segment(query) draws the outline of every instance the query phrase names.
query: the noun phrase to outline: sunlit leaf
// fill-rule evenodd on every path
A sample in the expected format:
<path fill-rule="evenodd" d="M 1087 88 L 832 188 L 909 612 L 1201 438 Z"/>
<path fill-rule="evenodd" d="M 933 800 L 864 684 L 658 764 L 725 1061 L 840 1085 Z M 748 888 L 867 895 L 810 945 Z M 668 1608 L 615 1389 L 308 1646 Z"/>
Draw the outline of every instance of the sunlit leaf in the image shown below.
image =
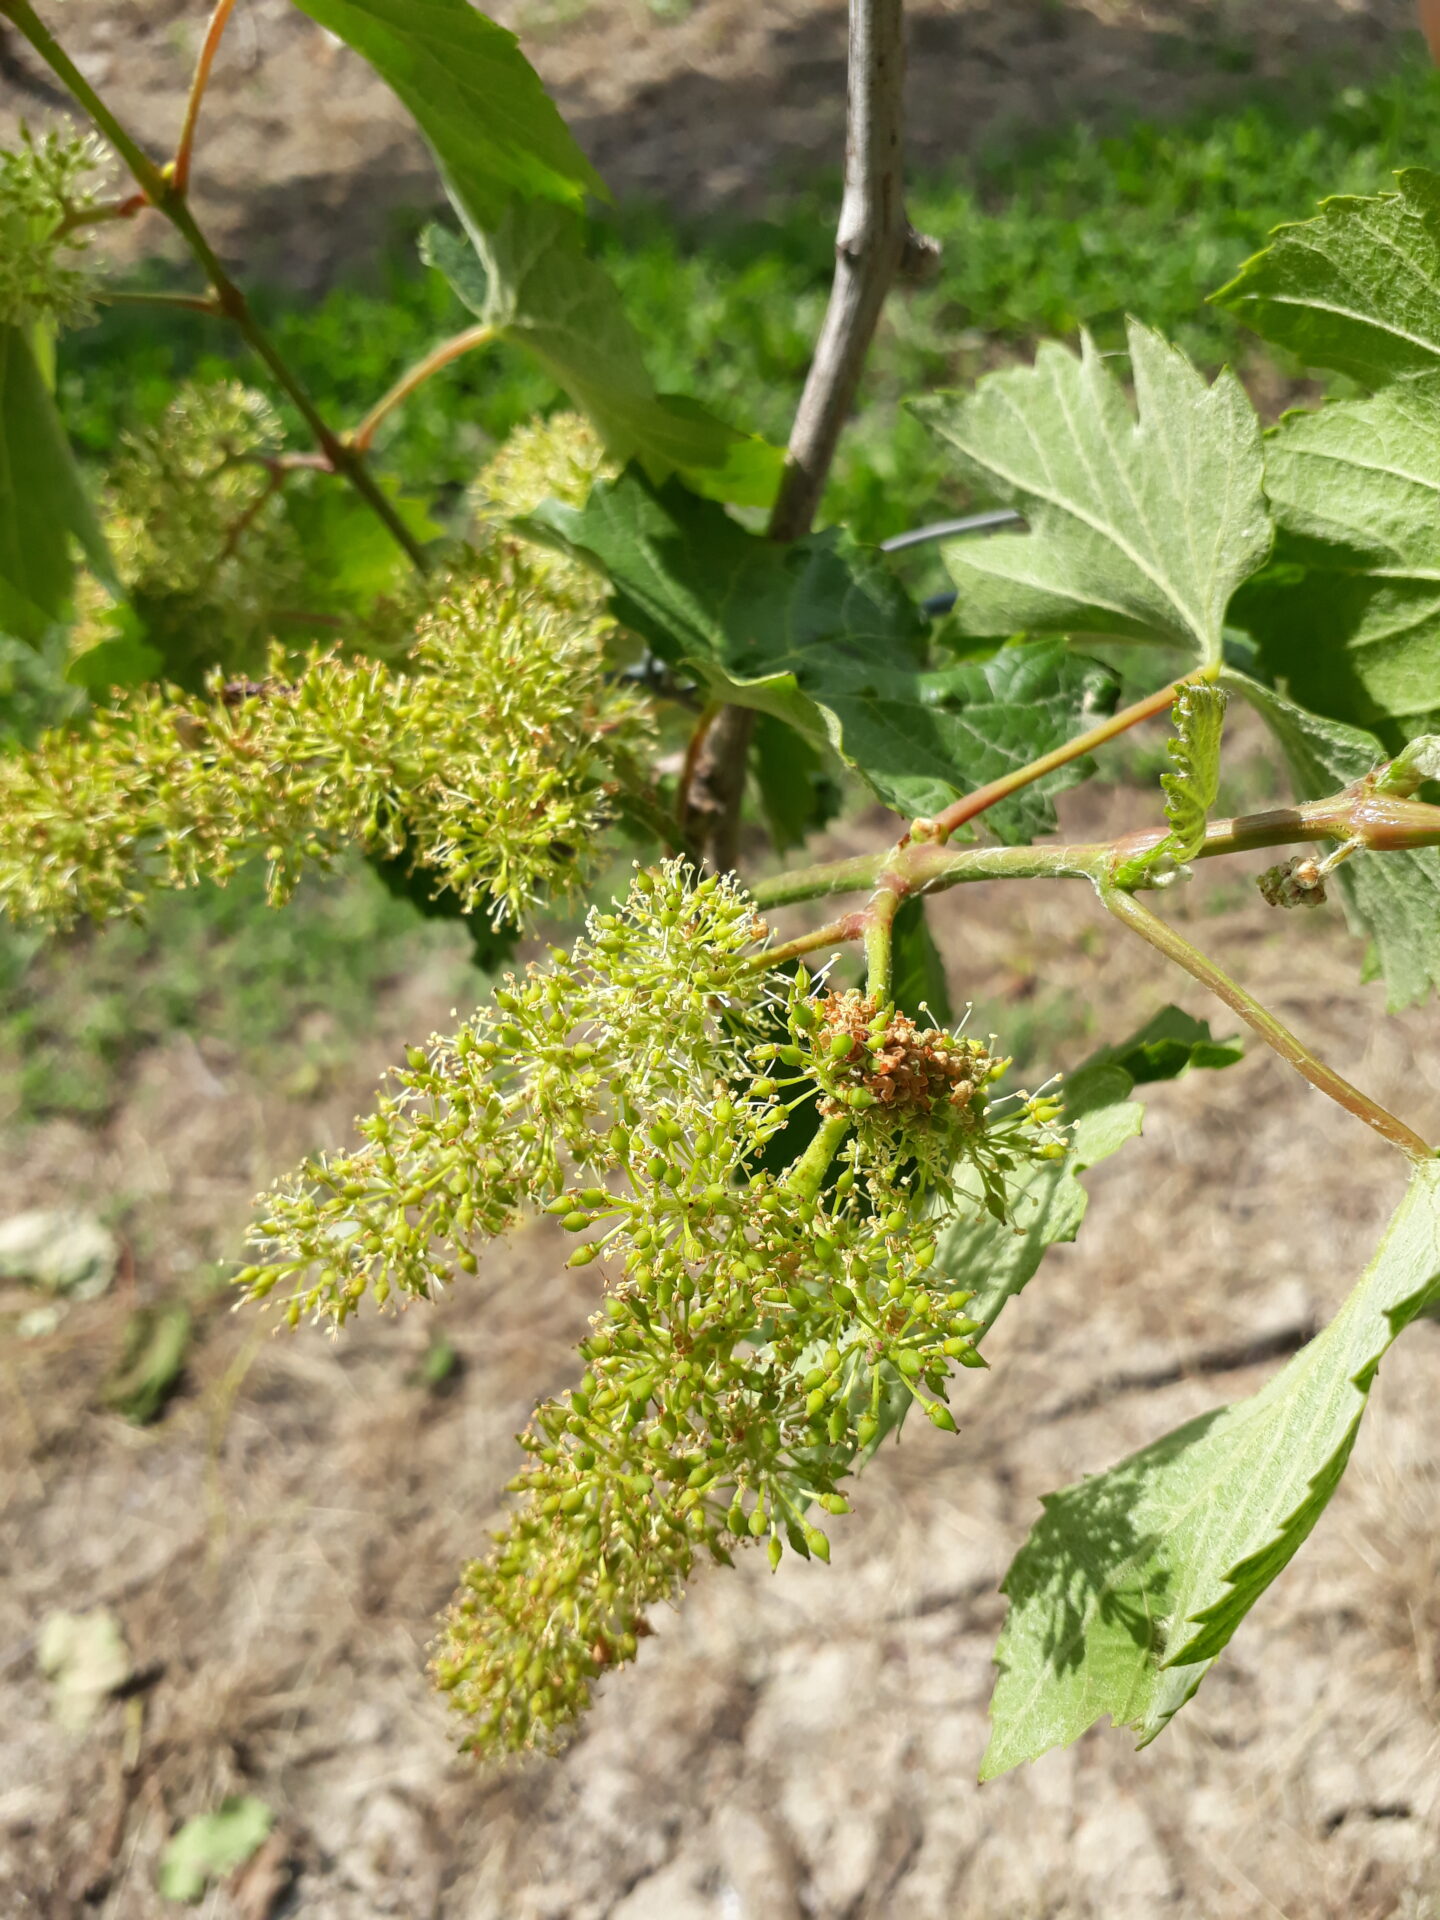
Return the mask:
<path fill-rule="evenodd" d="M 1440 367 L 1440 175 L 1413 167 L 1398 174 L 1398 191 L 1374 196 L 1339 196 L 1323 201 L 1317 218 L 1278 228 L 1268 247 L 1248 261 L 1234 280 L 1212 297 L 1272 342 L 1286 348 L 1308 365 L 1337 369 L 1371 386 Z"/>
<path fill-rule="evenodd" d="M 1380 1360 L 1406 1324 L 1440 1299 L 1440 1162 L 1420 1166 L 1373 1262 L 1332 1323 L 1253 1398 L 1200 1417 L 1111 1469 L 1053 1496 L 1003 1584 L 1012 1605 L 998 1649 L 991 1738 L 981 1772 L 986 1779 L 1072 1740 L 1104 1716 L 1137 1732 L 1142 1745 L 1154 1738 L 1192 1695 L 1251 1607 L 1291 1559 L 1314 1526 L 1344 1472 Z"/>
<path fill-rule="evenodd" d="M 212 1881 L 223 1879 L 248 1861 L 259 1849 L 270 1832 L 275 1816 L 264 1802 L 252 1796 L 228 1796 L 214 1812 L 193 1817 L 169 1840 L 161 1856 L 157 1880 L 159 1890 L 166 1898 L 193 1903 L 200 1901 Z"/>
<path fill-rule="evenodd" d="M 597 485 L 583 510 L 548 503 L 528 526 L 597 566 L 612 580 L 614 612 L 666 659 L 702 676 L 713 696 L 768 712 L 820 744 L 830 743 L 895 810 L 911 816 L 935 812 L 972 789 L 1015 769 L 1088 727 L 1114 702 L 1115 682 L 1108 670 L 1051 641 L 999 649 L 989 660 L 929 671 L 924 664 L 922 622 L 907 595 L 879 558 L 832 529 L 786 545 L 767 541 L 674 483 L 657 490 L 632 469 L 614 483 Z M 1093 763 L 1081 758 L 988 811 L 985 823 L 1004 840 L 1024 840 L 1054 827 L 1050 795 L 1086 777 Z"/>
<path fill-rule="evenodd" d="M 432 149 L 447 186 L 481 220 L 497 220 L 512 194 L 580 206 L 587 193 L 605 194 L 604 185 L 579 148 L 514 36 L 463 0 L 295 0 L 299 8 L 365 58 L 409 109 Z"/>
<path fill-rule="evenodd" d="M 983 496 L 1022 512 L 1030 531 L 949 543 L 944 557 L 957 589 L 956 617 L 964 631 L 978 635 L 1080 629 L 1166 641 L 1185 647 L 1204 665 L 1219 660 L 1226 607 L 1237 586 L 1264 561 L 1272 539 L 1263 496 L 1260 427 L 1243 389 L 1229 372 L 1208 386 L 1184 355 L 1132 320 L 1128 336 L 1138 415 L 1133 413 L 1120 382 L 1087 335 L 1079 356 L 1056 344 L 1041 345 L 1034 367 L 989 374 L 968 394 L 939 394 L 914 403 L 917 413 L 957 457 L 960 475 Z"/>
<path fill-rule="evenodd" d="M 1237 600 L 1232 617 L 1256 638 L 1266 676 L 1281 679 L 1294 699 L 1333 718 L 1372 728 L 1392 723 L 1409 733 L 1440 708 L 1440 378 L 1440 372 L 1393 384 L 1369 398 L 1288 414 L 1266 441 L 1266 486 L 1283 539 L 1274 564 L 1250 583 Z"/>
<path fill-rule="evenodd" d="M 654 481 L 681 471 L 692 487 L 712 498 L 765 506 L 774 495 L 783 456 L 780 450 L 724 424 L 693 399 L 657 394 L 615 285 L 603 267 L 586 253 L 579 217 L 561 207 L 513 199 L 494 221 L 478 222 L 456 198 L 473 245 L 437 226 L 426 230 L 421 250 L 486 326 L 529 351 L 592 421 L 616 460 L 637 459 Z"/>
<path fill-rule="evenodd" d="M 1169 832 L 1152 849 L 1120 866 L 1115 878 L 1121 886 L 1136 886 L 1158 870 L 1171 872 L 1194 859 L 1204 844 L 1208 817 L 1218 795 L 1222 734 L 1228 693 L 1210 684 L 1188 684 L 1179 691 L 1172 705 L 1173 734 L 1167 745 L 1174 769 L 1160 777 Z"/>

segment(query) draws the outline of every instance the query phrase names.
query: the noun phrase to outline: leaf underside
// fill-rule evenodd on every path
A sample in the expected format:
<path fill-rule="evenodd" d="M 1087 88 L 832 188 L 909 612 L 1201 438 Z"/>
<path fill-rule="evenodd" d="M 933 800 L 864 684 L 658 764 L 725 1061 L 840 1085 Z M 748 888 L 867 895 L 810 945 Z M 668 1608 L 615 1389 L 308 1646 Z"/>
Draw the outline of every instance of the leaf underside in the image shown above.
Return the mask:
<path fill-rule="evenodd" d="M 1231 617 L 1257 640 L 1262 668 L 1306 706 L 1337 719 L 1367 726 L 1394 724 L 1407 734 L 1421 730 L 1440 709 L 1440 378 L 1439 371 L 1395 384 L 1363 400 L 1330 403 L 1317 412 L 1288 414 L 1267 440 L 1266 485 L 1282 536 L 1275 563 L 1242 591 Z"/>
<path fill-rule="evenodd" d="M 1269 340 L 1290 350 L 1307 365 L 1336 369 L 1371 387 L 1440 368 L 1440 176 L 1423 169 L 1407 169 L 1398 175 L 1398 191 L 1377 196 L 1337 196 L 1323 202 L 1318 217 L 1279 228 L 1266 248 L 1246 263 L 1234 280 L 1212 297 Z"/>
<path fill-rule="evenodd" d="M 1386 983 L 1390 1011 L 1396 1011 L 1440 989 L 1440 848 L 1379 853 L 1359 852 L 1336 869 L 1334 876 L 1352 930 L 1373 941 L 1379 970 Z M 1362 730 L 1312 713 L 1243 675 L 1227 671 L 1225 678 L 1259 712 L 1281 746 L 1299 799 L 1323 798 L 1370 774 L 1387 757 L 1379 740 Z"/>
<path fill-rule="evenodd" d="M 1403 1328 L 1440 1297 L 1440 1162 L 1420 1165 L 1369 1269 L 1329 1326 L 1255 1396 L 1190 1422 L 1117 1466 L 1044 1501 L 1045 1511 L 1003 1583 L 1012 1605 L 997 1652 L 997 1678 L 983 1779 L 1073 1740 L 1103 1716 L 1136 1731 L 1142 1745 L 1154 1738 L 1195 1691 L 1245 1615 L 1306 1539 L 1344 1472 L 1379 1361 Z"/>
<path fill-rule="evenodd" d="M 87 497 L 54 402 L 24 333 L 17 327 L 0 327 L 0 631 L 36 644 L 67 609 L 74 579 L 74 546 L 77 542 L 101 579 L 118 593 L 103 536 Z"/>
<path fill-rule="evenodd" d="M 597 484 L 583 510 L 548 502 L 527 526 L 597 566 L 612 582 L 614 612 L 666 660 L 701 675 L 711 696 L 768 712 L 817 744 L 829 744 L 865 777 L 880 798 L 907 817 L 935 812 L 963 794 L 1024 764 L 1088 727 L 1114 700 L 1115 682 L 1108 670 L 1049 641 L 1001 649 L 985 663 L 925 669 L 920 618 L 898 582 L 878 560 L 832 529 L 783 546 L 749 533 L 721 510 L 673 483 L 657 490 L 633 469 L 612 484 Z M 1002 840 L 1021 841 L 1054 828 L 1050 795 L 1087 776 L 1092 764 L 1083 758 L 987 812 L 986 822 Z"/>
<path fill-rule="evenodd" d="M 614 459 L 638 460 L 656 481 L 680 471 L 698 492 L 738 504 L 767 505 L 774 494 L 783 457 L 781 450 L 725 424 L 692 399 L 657 393 L 614 282 L 586 252 L 579 217 L 563 207 L 515 198 L 494 219 L 478 220 L 459 195 L 451 195 L 469 234 L 469 242 L 437 226 L 425 231 L 421 255 L 446 276 L 455 291 L 485 325 L 530 352 L 593 423 Z"/>
<path fill-rule="evenodd" d="M 944 556 L 957 590 L 956 616 L 965 631 L 979 635 L 1082 630 L 1170 642 L 1210 665 L 1220 658 L 1226 605 L 1237 586 L 1264 561 L 1272 538 L 1262 490 L 1260 425 L 1240 384 L 1227 372 L 1210 387 L 1180 352 L 1132 320 L 1128 337 L 1139 417 L 1088 335 L 1079 356 L 1056 344 L 1042 344 L 1033 367 L 988 375 L 969 395 L 937 395 L 914 403 L 918 415 L 958 457 L 962 474 L 981 494 L 1021 511 L 1030 531 L 948 544 Z"/>

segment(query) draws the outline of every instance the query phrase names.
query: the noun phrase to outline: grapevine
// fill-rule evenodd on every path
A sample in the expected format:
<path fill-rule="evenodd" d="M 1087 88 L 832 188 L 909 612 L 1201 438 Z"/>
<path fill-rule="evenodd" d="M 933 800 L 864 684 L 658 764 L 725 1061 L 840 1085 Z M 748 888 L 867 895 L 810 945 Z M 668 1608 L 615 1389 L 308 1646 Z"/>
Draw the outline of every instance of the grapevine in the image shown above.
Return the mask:
<path fill-rule="evenodd" d="M 501 1533 L 464 1571 L 431 1665 L 481 1754 L 556 1747 L 704 1560 L 830 1558 L 855 1478 L 909 1417 L 954 1433 L 991 1327 L 1084 1214 L 1083 1170 L 1138 1129 L 1128 1060 L 1157 1047 L 1149 1076 L 1228 1064 L 1238 1051 L 1166 1009 L 1136 1041 L 1034 1086 L 1013 1086 L 1002 1040 L 952 1016 L 924 911 L 935 894 L 982 880 L 1070 880 L 1212 994 L 1300 1076 L 1397 1149 L 1411 1182 L 1376 1258 L 1332 1323 L 1257 1396 L 1115 1468 L 1148 1524 L 1118 1546 L 1101 1525 L 1111 1475 L 1055 1495 L 1013 1565 L 987 1774 L 1032 1757 L 1106 1713 L 1148 1741 L 1170 1721 L 1321 1515 L 1390 1342 L 1440 1301 L 1440 1161 L 1418 1129 L 1342 1077 L 1162 913 L 1200 861 L 1289 848 L 1258 884 L 1276 909 L 1339 907 L 1370 942 L 1395 1009 L 1440 988 L 1440 612 L 1432 516 L 1440 459 L 1440 177 L 1417 170 L 1283 230 L 1215 296 L 1270 339 L 1365 390 L 1264 428 L 1232 373 L 1208 382 L 1180 351 L 1132 319 L 1124 373 L 1087 338 L 915 404 L 990 531 L 943 547 L 955 591 L 943 625 L 926 618 L 884 556 L 815 518 L 884 301 L 934 257 L 903 211 L 901 0 L 851 0 L 851 134 L 833 294 L 787 449 L 656 387 L 616 289 L 584 248 L 581 208 L 600 183 L 511 36 L 461 0 L 439 0 L 409 21 L 376 0 L 303 5 L 368 57 L 412 109 L 435 153 L 457 223 L 422 242 L 476 320 L 395 378 L 348 430 L 322 417 L 193 214 L 204 96 L 232 8 L 221 0 L 203 44 L 174 160 L 160 167 L 84 77 L 29 0 L 0 0 L 0 12 L 94 121 L 92 133 L 28 137 L 0 163 L 0 478 L 27 464 L 28 488 L 0 487 L 0 630 L 42 647 L 58 633 L 88 709 L 0 759 L 0 908 L 46 930 L 143 911 L 155 890 L 225 882 L 243 861 L 264 861 L 274 904 L 353 846 L 512 938 L 585 901 L 583 931 L 507 972 L 469 1017 L 407 1050 L 348 1147 L 315 1154 L 261 1196 L 236 1282 L 244 1304 L 339 1334 L 355 1313 L 420 1308 L 453 1286 L 484 1287 L 489 1244 L 534 1217 L 558 1220 L 597 1301 L 572 1387 L 534 1407 Z M 91 488 L 75 462 L 45 368 L 51 339 L 110 301 L 150 297 L 98 273 L 85 242 L 107 221 L 155 216 L 179 233 L 199 278 L 179 299 L 245 340 L 264 384 L 186 387 Z M 385 473 L 381 424 L 457 360 L 503 341 L 530 352 L 577 409 L 521 426 L 440 521 Z M 1064 842 L 1053 802 L 1126 733 L 1169 715 L 1168 765 L 1149 817 L 1112 843 Z M 1263 721 L 1293 797 L 1263 813 L 1217 819 L 1227 710 L 1243 701 Z M 837 780 L 890 808 L 894 830 L 846 860 L 777 862 L 820 829 Z M 812 924 L 783 938 L 766 917 L 798 906 Z"/>

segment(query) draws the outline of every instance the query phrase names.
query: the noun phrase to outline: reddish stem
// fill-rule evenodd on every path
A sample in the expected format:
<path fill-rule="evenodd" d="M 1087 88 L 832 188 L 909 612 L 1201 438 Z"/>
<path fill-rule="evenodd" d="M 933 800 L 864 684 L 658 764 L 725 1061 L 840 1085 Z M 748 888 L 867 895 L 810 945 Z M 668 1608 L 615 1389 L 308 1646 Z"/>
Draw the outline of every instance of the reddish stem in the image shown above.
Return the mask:
<path fill-rule="evenodd" d="M 196 65 L 184 120 L 171 172 L 174 191 L 183 196 L 188 190 L 196 135 L 201 107 L 221 40 L 235 5 L 235 0 L 217 0 Z"/>

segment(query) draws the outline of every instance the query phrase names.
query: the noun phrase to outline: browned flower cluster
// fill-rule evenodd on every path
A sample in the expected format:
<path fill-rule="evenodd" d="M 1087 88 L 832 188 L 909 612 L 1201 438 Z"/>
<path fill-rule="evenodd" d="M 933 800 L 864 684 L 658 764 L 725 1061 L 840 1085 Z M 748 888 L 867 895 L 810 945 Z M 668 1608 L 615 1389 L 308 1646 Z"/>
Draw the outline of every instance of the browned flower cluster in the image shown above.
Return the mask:
<path fill-rule="evenodd" d="M 992 1075 L 996 1063 L 986 1045 L 937 1027 L 921 1028 L 906 1014 L 880 1006 L 876 999 L 853 989 L 842 993 L 828 992 L 821 1003 L 821 1047 L 851 1084 L 865 1088 L 882 1107 L 929 1114 L 940 1103 L 963 1112 Z M 828 1111 L 840 1111 L 840 1102 L 826 1102 Z"/>

